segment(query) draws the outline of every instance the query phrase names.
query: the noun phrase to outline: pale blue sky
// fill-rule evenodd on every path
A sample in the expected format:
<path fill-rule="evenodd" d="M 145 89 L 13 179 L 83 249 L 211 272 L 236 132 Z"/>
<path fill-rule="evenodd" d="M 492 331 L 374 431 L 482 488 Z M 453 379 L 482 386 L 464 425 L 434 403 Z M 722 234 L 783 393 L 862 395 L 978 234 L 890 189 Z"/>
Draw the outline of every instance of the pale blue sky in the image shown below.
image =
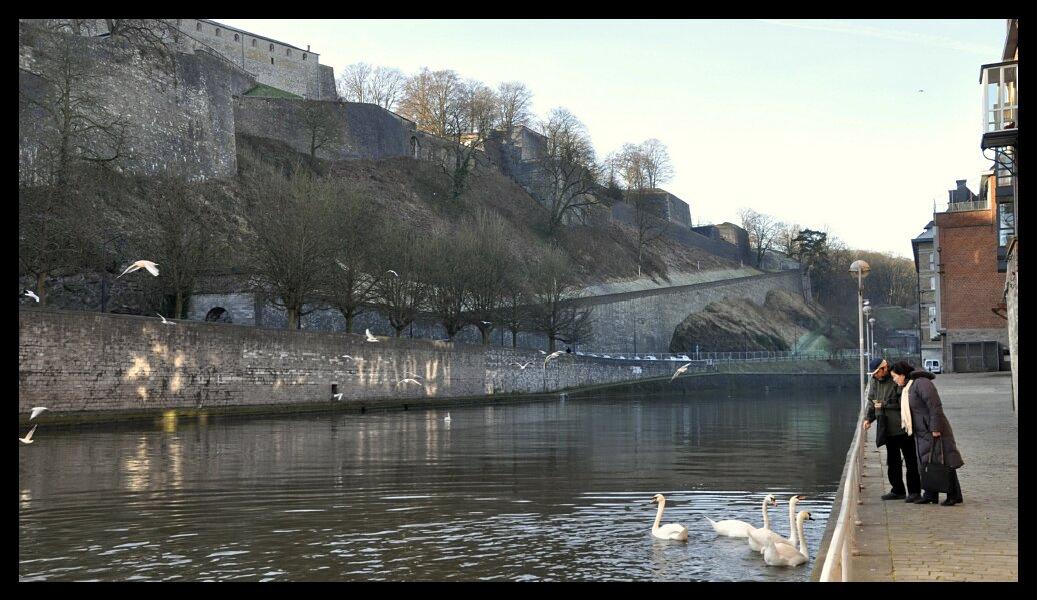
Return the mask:
<path fill-rule="evenodd" d="M 626 143 L 655 137 L 667 144 L 677 175 L 664 187 L 689 203 L 695 224 L 738 220 L 737 210 L 744 206 L 807 227 L 825 227 L 851 246 L 911 256 L 910 241 L 932 217 L 933 200 L 944 202 L 956 179 L 966 178 L 972 191 L 978 191 L 978 174 L 989 166 L 980 153 L 980 64 L 1000 61 L 1005 34 L 1005 20 L 664 20 L 298 20 L 214 19 L 221 22 L 320 53 L 320 62 L 340 71 L 345 65 L 360 61 L 399 68 L 409 75 L 422 67 L 450 69 L 493 86 L 505 80 L 521 80 L 534 92 L 533 109 L 539 116 L 556 106 L 565 106 L 586 124 L 600 157 Z"/>

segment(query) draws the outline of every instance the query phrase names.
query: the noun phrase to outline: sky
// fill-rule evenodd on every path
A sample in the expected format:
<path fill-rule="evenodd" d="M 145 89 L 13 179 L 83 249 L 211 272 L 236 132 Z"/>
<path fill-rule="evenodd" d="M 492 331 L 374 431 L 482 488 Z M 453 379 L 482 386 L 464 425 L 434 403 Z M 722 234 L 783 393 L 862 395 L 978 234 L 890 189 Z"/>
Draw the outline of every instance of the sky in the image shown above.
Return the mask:
<path fill-rule="evenodd" d="M 564 106 L 585 123 L 600 158 L 624 144 L 656 137 L 668 147 L 676 176 L 661 186 L 690 204 L 693 224 L 740 222 L 738 211 L 745 206 L 788 223 L 828 231 L 851 247 L 911 257 L 911 239 L 920 233 L 959 178 L 977 193 L 979 174 L 990 167 L 979 150 L 981 117 L 979 74 L 981 64 L 1000 61 L 1006 31 L 1004 19 L 970 20 L 316 20 L 213 19 L 220 22 L 319 53 L 320 62 L 340 71 L 355 62 L 394 67 L 409 75 L 423 68 L 451 69 L 494 87 L 502 81 L 522 81 L 533 93 L 533 111 L 539 118 L 555 107 Z"/>

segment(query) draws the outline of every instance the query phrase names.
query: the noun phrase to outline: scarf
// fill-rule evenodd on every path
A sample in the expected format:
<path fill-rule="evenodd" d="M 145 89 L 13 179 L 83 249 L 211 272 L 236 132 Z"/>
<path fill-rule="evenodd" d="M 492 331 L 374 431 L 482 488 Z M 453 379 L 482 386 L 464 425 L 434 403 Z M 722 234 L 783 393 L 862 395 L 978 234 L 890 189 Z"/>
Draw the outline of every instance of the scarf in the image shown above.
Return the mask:
<path fill-rule="evenodd" d="M 909 403 L 909 392 L 910 388 L 915 381 L 911 379 L 903 389 L 901 396 L 901 406 L 900 404 L 901 422 L 903 427 L 908 435 L 912 435 L 912 428 L 911 413 Z"/>

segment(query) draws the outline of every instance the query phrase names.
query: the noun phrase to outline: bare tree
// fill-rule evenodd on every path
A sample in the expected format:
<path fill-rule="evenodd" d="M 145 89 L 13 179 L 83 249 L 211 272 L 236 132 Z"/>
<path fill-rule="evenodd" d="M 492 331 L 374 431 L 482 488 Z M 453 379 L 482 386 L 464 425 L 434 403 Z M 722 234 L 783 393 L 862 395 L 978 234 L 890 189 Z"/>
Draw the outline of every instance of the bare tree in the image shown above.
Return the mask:
<path fill-rule="evenodd" d="M 86 39 L 64 31 L 64 26 L 28 27 L 23 33 L 33 38 L 33 61 L 19 63 L 22 71 L 40 82 L 40 86 L 19 85 L 21 120 L 34 118 L 29 114 L 34 111 L 42 116 L 45 122 L 41 133 L 34 138 L 39 148 L 35 173 L 26 178 L 38 183 L 49 182 L 61 187 L 69 183 L 71 172 L 77 163 L 107 164 L 116 162 L 125 155 L 128 135 L 128 122 L 120 115 L 109 110 L 103 97 L 96 87 L 96 82 L 102 75 L 102 66 L 86 48 Z"/>
<path fill-rule="evenodd" d="M 333 114 L 328 108 L 328 104 L 317 101 L 303 100 L 303 105 L 301 113 L 301 124 L 307 139 L 310 157 L 316 159 L 316 151 L 323 148 L 334 148 L 341 144 L 342 138 L 342 131 L 336 122 Z"/>
<path fill-rule="evenodd" d="M 779 222 L 777 225 L 777 232 L 775 238 L 775 243 L 778 250 L 793 260 L 798 260 L 799 250 L 799 242 L 797 239 L 800 234 L 801 228 L 798 224 Z"/>
<path fill-rule="evenodd" d="M 375 67 L 363 62 L 347 65 L 343 70 L 338 79 L 338 89 L 340 97 L 348 101 L 372 103 L 388 110 L 394 110 L 403 92 L 406 78 L 402 72 L 395 68 L 379 66 Z"/>
<path fill-rule="evenodd" d="M 574 219 L 582 217 L 585 210 L 600 203 L 593 193 L 596 188 L 598 166 L 595 162 L 595 153 L 585 126 L 570 112 L 563 108 L 555 108 L 541 126 L 546 139 L 545 150 L 538 160 L 541 174 L 537 187 L 546 202 L 549 214 L 548 231 L 551 235 L 562 225 Z"/>
<path fill-rule="evenodd" d="M 400 114 L 414 122 L 419 130 L 443 137 L 449 137 L 451 100 L 455 98 L 461 85 L 461 78 L 455 71 L 449 70 L 432 71 L 426 67 L 406 81 L 402 97 L 398 106 Z"/>
<path fill-rule="evenodd" d="M 301 317 L 321 307 L 320 301 L 335 264 L 333 259 L 340 244 L 336 219 L 339 215 L 334 192 L 329 181 L 317 178 L 296 166 L 289 179 L 270 170 L 261 171 L 249 183 L 250 208 L 245 215 L 253 233 L 246 245 L 246 260 L 253 273 L 252 287 L 275 298 L 274 305 L 286 309 L 289 329 L 298 329 Z"/>
<path fill-rule="evenodd" d="M 654 242 L 666 233 L 668 224 L 656 215 L 653 209 L 650 193 L 654 192 L 653 179 L 661 175 L 658 160 L 649 155 L 650 143 L 658 140 L 650 140 L 639 145 L 627 143 L 620 150 L 615 159 L 619 173 L 626 187 L 625 197 L 635 208 L 635 220 L 638 276 L 641 276 L 646 253 Z M 655 148 L 650 151 L 659 154 L 659 149 Z"/>
<path fill-rule="evenodd" d="M 446 133 L 453 143 L 453 166 L 448 171 L 451 176 L 453 199 L 458 198 L 466 188 L 469 176 L 475 165 L 477 151 L 481 149 L 494 121 L 497 108 L 497 98 L 492 90 L 480 82 L 473 80 L 467 80 L 454 87 L 447 108 L 448 119 Z"/>
<path fill-rule="evenodd" d="M 496 127 L 506 132 L 509 136 L 515 128 L 528 124 L 532 120 L 531 107 L 532 93 L 523 83 L 516 81 L 500 83 L 497 90 L 498 103 L 497 110 Z"/>
<path fill-rule="evenodd" d="M 218 232 L 214 230 L 216 211 L 202 194 L 176 173 L 168 173 L 146 182 L 141 191 L 147 200 L 146 208 L 147 220 L 138 245 L 144 255 L 162 265 L 158 283 L 174 295 L 174 318 L 183 318 L 187 300 L 193 292 L 200 274 L 211 269 L 226 246 Z"/>
<path fill-rule="evenodd" d="M 556 348 L 556 341 L 571 343 L 574 330 L 578 329 L 586 336 L 585 327 L 577 322 L 589 323 L 589 310 L 576 307 L 573 302 L 581 295 L 576 272 L 569 260 L 562 252 L 554 248 L 548 248 L 531 271 L 529 316 L 532 329 L 545 334 L 549 342 L 549 351 L 553 352 Z"/>
<path fill-rule="evenodd" d="M 355 192 L 338 188 L 336 192 L 339 228 L 335 233 L 338 240 L 334 256 L 335 268 L 331 269 L 323 295 L 323 301 L 340 311 L 345 321 L 345 331 L 352 333 L 355 317 L 367 311 L 377 301 L 377 286 L 380 279 L 386 276 L 377 257 L 385 226 L 381 211 L 371 209 L 370 199 Z"/>
<path fill-rule="evenodd" d="M 427 238 L 416 231 L 399 224 L 392 224 L 384 238 L 384 244 L 380 253 L 383 271 L 393 270 L 396 274 L 388 273 L 380 278 L 376 288 L 378 295 L 378 309 L 389 321 L 395 332 L 395 337 L 400 337 L 403 330 L 414 321 L 427 304 L 429 292 L 428 256 L 429 252 Z"/>
<path fill-rule="evenodd" d="M 756 265 L 762 269 L 767 252 L 773 247 L 775 239 L 778 233 L 780 224 L 772 216 L 756 212 L 750 208 L 742 208 L 739 212 L 742 228 L 746 230 L 751 251 L 755 253 Z"/>
<path fill-rule="evenodd" d="M 511 237 L 508 226 L 499 215 L 480 209 L 474 216 L 466 219 L 464 241 L 461 248 L 470 261 L 471 274 L 470 291 L 467 305 L 469 321 L 479 329 L 483 345 L 489 345 L 491 332 L 501 323 L 500 311 L 508 285 L 509 273 L 517 270 L 511 247 Z"/>
<path fill-rule="evenodd" d="M 429 307 L 444 327 L 450 340 L 469 323 L 464 311 L 471 291 L 472 279 L 472 270 L 469 262 L 476 258 L 471 256 L 465 249 L 469 244 L 466 238 L 466 232 L 448 232 L 440 230 L 432 232 L 429 251 L 427 256 L 430 282 L 428 300 Z"/>
<path fill-rule="evenodd" d="M 658 139 L 652 138 L 641 143 L 639 148 L 644 160 L 644 167 L 647 187 L 654 190 L 661 184 L 668 182 L 674 174 L 667 147 Z"/>

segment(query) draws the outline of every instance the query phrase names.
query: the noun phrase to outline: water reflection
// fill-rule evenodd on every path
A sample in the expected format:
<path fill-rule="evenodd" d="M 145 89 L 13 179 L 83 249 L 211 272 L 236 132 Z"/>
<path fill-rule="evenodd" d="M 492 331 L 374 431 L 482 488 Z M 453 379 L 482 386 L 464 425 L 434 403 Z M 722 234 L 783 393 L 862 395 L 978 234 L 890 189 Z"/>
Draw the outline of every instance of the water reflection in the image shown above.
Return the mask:
<path fill-rule="evenodd" d="M 766 492 L 777 494 L 782 503 L 771 513 L 774 529 L 787 535 L 787 496 L 797 492 L 809 496 L 800 506 L 814 515 L 804 532 L 814 559 L 852 432 L 855 403 L 852 390 L 845 394 L 659 396 L 640 395 L 451 409 L 452 423 L 442 422 L 447 410 L 251 419 L 181 420 L 172 427 L 162 420 L 152 429 L 56 430 L 20 452 L 20 579 L 183 580 L 803 580 L 812 565 L 796 569 L 768 568 L 743 540 L 717 538 L 704 517 L 760 520 L 759 505 Z M 656 507 L 647 502 L 657 491 L 667 495 L 665 520 L 689 526 L 688 544 L 656 540 L 649 534 Z"/>

